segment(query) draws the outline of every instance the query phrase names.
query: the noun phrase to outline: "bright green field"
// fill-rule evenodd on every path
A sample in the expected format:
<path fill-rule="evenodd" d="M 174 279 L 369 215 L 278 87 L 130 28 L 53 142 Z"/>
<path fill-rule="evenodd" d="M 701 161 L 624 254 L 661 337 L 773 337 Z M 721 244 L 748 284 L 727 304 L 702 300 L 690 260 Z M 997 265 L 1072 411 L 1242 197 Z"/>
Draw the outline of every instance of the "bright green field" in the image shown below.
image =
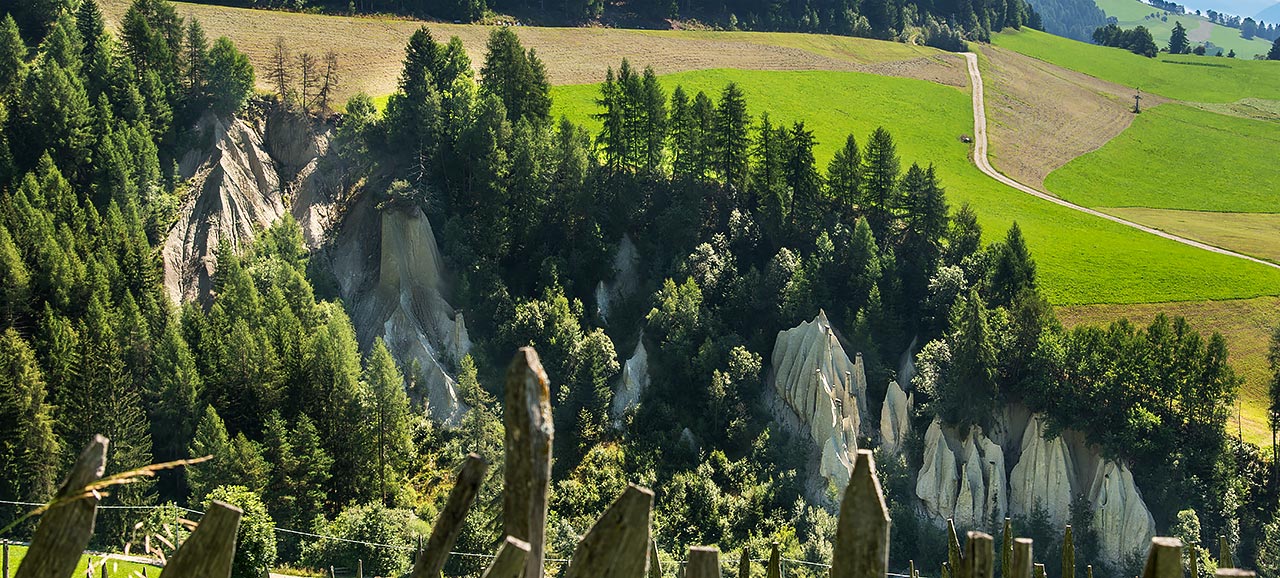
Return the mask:
<path fill-rule="evenodd" d="M 1222 212 L 1280 213 L 1280 164 L 1268 160 L 1280 159 L 1280 123 L 1221 115 L 1181 105 L 1168 104 L 1149 109 L 1138 116 L 1130 127 L 1098 150 L 1077 158 L 1050 174 L 1044 184 L 1053 193 L 1078 204 L 1093 207 L 1141 207 Z"/>
<path fill-rule="evenodd" d="M 159 576 L 161 568 L 157 566 L 144 565 L 131 562 L 110 559 L 105 562 L 107 573 L 103 575 L 102 568 L 104 563 L 102 557 L 98 556 L 92 557 L 83 554 L 76 569 L 72 574 L 72 578 L 85 576 L 91 560 L 93 564 L 95 578 L 104 575 L 114 578 L 135 577 L 142 577 L 144 568 L 148 576 Z M 28 548 L 24 546 L 10 546 L 10 572 L 15 574 L 21 562 Z"/>
<path fill-rule="evenodd" d="M 1191 14 L 1178 15 L 1168 14 L 1166 21 L 1159 18 L 1147 18 L 1151 13 L 1165 15 L 1163 10 L 1136 0 L 1095 0 L 1097 5 L 1109 16 L 1117 18 L 1117 24 L 1123 28 L 1131 28 L 1138 25 L 1144 26 L 1150 30 L 1157 45 L 1163 48 L 1167 47 L 1175 22 L 1181 22 L 1188 32 L 1194 31 L 1202 25 L 1209 25 L 1207 19 Z M 1250 59 L 1256 54 L 1266 54 L 1272 43 L 1257 39 L 1247 40 L 1241 37 L 1238 29 L 1222 26 L 1212 25 L 1209 41 L 1224 51 L 1235 50 L 1238 58 Z M 1198 43 L 1193 41 L 1193 46 Z"/>
<path fill-rule="evenodd" d="M 1015 219 L 1020 223 L 1036 258 L 1044 289 L 1054 304 L 1133 303 L 1236 298 L 1280 294 L 1280 271 L 1188 247 L 1042 201 L 1000 185 L 979 172 L 969 160 L 970 146 L 959 142 L 959 135 L 972 133 L 971 101 L 967 91 L 923 81 L 848 72 L 711 70 L 681 73 L 663 77 L 668 92 L 681 83 L 689 93 L 702 89 L 717 94 L 731 80 L 743 88 L 753 115 L 766 106 L 775 122 L 804 120 L 819 142 L 815 155 L 823 167 L 850 132 L 862 141 L 877 125 L 891 128 L 904 164 L 934 162 L 953 206 L 965 201 L 972 203 L 990 239 L 1001 237 Z M 596 112 L 597 85 L 554 86 L 554 115 L 564 115 L 596 132 L 600 124 L 590 116 Z"/>
<path fill-rule="evenodd" d="M 1162 54 L 1152 60 L 1121 49 L 1093 45 L 1047 34 L 1024 27 L 1021 31 L 1003 32 L 992 36 L 992 42 L 997 46 L 1105 80 L 1175 99 L 1197 102 L 1232 102 L 1248 97 L 1280 101 L 1280 62 Z"/>

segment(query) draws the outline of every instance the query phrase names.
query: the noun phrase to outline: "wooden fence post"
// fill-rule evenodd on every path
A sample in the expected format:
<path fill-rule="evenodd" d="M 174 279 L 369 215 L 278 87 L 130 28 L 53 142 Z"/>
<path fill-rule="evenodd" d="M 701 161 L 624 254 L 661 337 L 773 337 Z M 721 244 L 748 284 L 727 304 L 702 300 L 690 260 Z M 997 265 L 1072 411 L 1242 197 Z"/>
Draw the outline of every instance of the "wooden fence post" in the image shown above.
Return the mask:
<path fill-rule="evenodd" d="M 766 572 L 766 578 L 781 578 L 780 559 L 780 547 L 778 542 L 773 542 L 772 545 L 771 552 Z"/>
<path fill-rule="evenodd" d="M 465 518 L 475 500 L 487 472 L 488 466 L 481 457 L 473 453 L 467 456 L 457 476 L 456 483 L 451 491 L 444 509 L 436 521 L 424 550 L 420 551 L 416 557 L 411 578 L 438 578 L 462 529 Z"/>
<path fill-rule="evenodd" d="M 215 500 L 204 515 L 199 524 L 177 551 L 170 558 L 160 574 L 160 578 L 229 578 L 235 553 L 237 534 L 242 514 L 240 508 Z"/>
<path fill-rule="evenodd" d="M 1142 576 L 1144 578 L 1182 578 L 1182 561 L 1181 556 L 1182 544 L 1179 539 L 1168 537 L 1156 537 L 1152 539 Z"/>
<path fill-rule="evenodd" d="M 694 546 L 689 548 L 684 578 L 722 578 L 718 548 L 713 546 L 707 547 Z"/>
<path fill-rule="evenodd" d="M 1215 578 L 1256 578 L 1256 573 L 1253 571 L 1244 570 L 1235 568 L 1220 568 L 1215 573 Z"/>
<path fill-rule="evenodd" d="M 332 578 L 336 578 L 336 574 L 335 570 L 333 566 L 329 566 L 329 577 Z"/>
<path fill-rule="evenodd" d="M 550 404 L 548 379 L 534 348 L 525 347 L 520 349 L 510 364 L 506 375 L 504 412 L 505 442 L 504 501 L 503 517 L 505 534 L 529 543 L 530 550 L 526 560 L 525 578 L 542 578 L 544 570 L 545 533 L 554 431 Z"/>
<path fill-rule="evenodd" d="M 363 560 L 358 558 L 357 571 L 357 578 L 363 578 Z"/>
<path fill-rule="evenodd" d="M 652 491 L 630 484 L 586 534 L 575 550 L 565 578 L 644 578 L 650 542 L 650 522 L 654 495 Z"/>
<path fill-rule="evenodd" d="M 647 574 L 648 578 L 662 578 L 661 565 L 659 553 L 655 540 L 651 534 L 648 558 L 648 569 Z"/>
<path fill-rule="evenodd" d="M 1002 549 L 1001 558 L 1002 569 L 1001 578 L 1011 578 L 1012 574 L 1013 554 L 1014 539 L 1013 534 L 1011 518 L 1006 517 L 1004 521 Z"/>
<path fill-rule="evenodd" d="M 1061 578 L 1075 578 L 1075 558 L 1074 551 L 1073 530 L 1070 524 L 1065 526 L 1062 550 L 1062 571 Z"/>
<path fill-rule="evenodd" d="M 2 564 L 3 578 L 9 578 L 10 576 L 9 566 L 10 556 L 9 544 L 7 540 L 3 540 L 3 562 Z"/>
<path fill-rule="evenodd" d="M 1091 564 L 1086 566 L 1086 578 L 1093 578 L 1093 568 Z"/>
<path fill-rule="evenodd" d="M 16 578 L 68 578 L 73 574 L 83 552 L 93 533 L 96 510 L 99 500 L 95 495 L 83 495 L 85 487 L 101 478 L 105 470 L 108 439 L 96 434 L 81 453 L 54 498 L 55 503 L 42 516 L 31 543 L 16 573 Z"/>
<path fill-rule="evenodd" d="M 957 578 L 966 578 L 964 571 L 963 557 L 957 533 L 953 519 L 947 518 L 947 525 L 948 553 L 948 564 L 953 575 Z"/>
<path fill-rule="evenodd" d="M 967 535 L 966 551 L 962 559 L 962 568 L 960 573 L 963 578 L 993 578 L 994 572 L 994 541 L 993 537 L 983 532 L 969 531 Z"/>
<path fill-rule="evenodd" d="M 875 469 L 874 458 L 869 450 L 858 450 L 853 469 L 841 504 L 830 574 L 830 578 L 880 578 L 886 575 L 888 567 L 890 528 L 891 521 Z"/>
<path fill-rule="evenodd" d="M 490 565 L 485 571 L 481 578 L 517 578 L 523 575 L 526 567 L 526 561 L 531 548 L 529 543 L 508 535 Z"/>
<path fill-rule="evenodd" d="M 1199 564 L 1198 545 L 1194 544 L 1190 544 L 1186 546 L 1188 547 L 1189 574 L 1190 578 L 1199 578 L 1200 572 Z"/>
<path fill-rule="evenodd" d="M 101 568 L 101 578 L 108 578 L 108 569 L 107 567 L 110 561 L 108 557 L 104 556 L 103 561 Z"/>
<path fill-rule="evenodd" d="M 909 561 L 908 574 L 908 578 L 916 578 L 916 570 L 914 561 L 913 559 Z"/>
<path fill-rule="evenodd" d="M 1010 578 L 1031 578 L 1033 570 L 1033 540 L 1025 538 L 1016 538 L 1013 542 L 1013 548 Z"/>
<path fill-rule="evenodd" d="M 1233 568 L 1234 566 L 1232 558 L 1231 548 L 1230 544 L 1225 536 L 1219 536 L 1219 551 L 1220 549 L 1218 567 L 1221 568 Z"/>
<path fill-rule="evenodd" d="M 751 572 L 750 566 L 749 547 L 744 546 L 741 552 L 738 570 L 738 578 L 750 578 Z"/>

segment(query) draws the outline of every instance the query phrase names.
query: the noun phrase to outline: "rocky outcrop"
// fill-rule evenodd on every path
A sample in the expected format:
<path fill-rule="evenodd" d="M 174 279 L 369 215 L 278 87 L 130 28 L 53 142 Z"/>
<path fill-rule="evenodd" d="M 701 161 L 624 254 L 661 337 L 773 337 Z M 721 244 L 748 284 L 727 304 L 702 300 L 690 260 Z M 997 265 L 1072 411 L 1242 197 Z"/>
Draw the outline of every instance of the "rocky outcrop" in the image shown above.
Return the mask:
<path fill-rule="evenodd" d="M 1037 508 L 1044 511 L 1051 527 L 1061 527 L 1069 523 L 1071 502 L 1076 490 L 1074 481 L 1075 471 L 1071 453 L 1062 435 L 1050 440 L 1044 438 L 1046 425 L 1042 417 L 1037 415 L 1032 418 L 1023 435 L 1021 454 L 1017 463 L 1012 469 L 1009 482 L 1010 492 L 1009 507 L 1014 515 L 1030 518 Z"/>
<path fill-rule="evenodd" d="M 178 171 L 189 187 L 178 221 L 170 231 L 162 250 L 165 288 L 175 303 L 207 298 L 211 290 L 211 278 L 215 268 L 215 254 L 220 244 L 227 243 L 232 250 L 240 251 L 251 243 L 257 230 L 269 226 L 285 212 L 279 176 L 258 132 L 242 119 L 223 120 L 209 113 L 200 122 L 196 130 L 198 145 L 185 153 L 180 160 Z"/>
<path fill-rule="evenodd" d="M 614 256 L 612 267 L 613 279 L 607 282 L 603 280 L 599 281 L 594 292 L 596 303 L 596 312 L 601 321 L 606 323 L 614 302 L 625 299 L 633 295 L 639 288 L 638 270 L 639 266 L 639 256 L 635 246 L 629 236 L 624 235 L 620 241 Z"/>
<path fill-rule="evenodd" d="M 773 352 L 771 381 L 780 399 L 798 418 L 802 428 L 815 445 L 818 455 L 818 472 L 838 488 L 846 487 L 857 447 L 857 437 L 865 417 L 866 377 L 860 354 L 852 362 L 842 348 L 824 312 L 820 312 L 814 320 L 778 334 Z"/>
<path fill-rule="evenodd" d="M 935 420 L 926 431 L 923 464 L 917 480 L 916 495 L 922 502 L 925 511 L 935 521 L 943 520 L 954 517 L 959 485 L 955 455 L 946 442 L 940 421 Z"/>
<path fill-rule="evenodd" d="M 989 530 L 994 522 L 1005 518 L 1007 503 L 1004 497 L 1005 475 L 1002 449 L 983 434 L 981 428 L 974 427 L 965 435 L 960 435 L 953 429 L 935 420 L 927 431 L 925 437 L 924 463 L 917 479 L 916 494 L 930 520 L 940 526 L 950 517 L 960 529 Z"/>
<path fill-rule="evenodd" d="M 896 381 L 891 380 L 888 385 L 880 416 L 880 431 L 883 450 L 889 453 L 898 453 L 910 432 L 910 416 L 914 401 L 913 394 L 906 394 Z"/>
<path fill-rule="evenodd" d="M 458 362 L 470 351 L 471 346 L 463 314 L 454 310 L 445 298 L 442 261 L 430 222 L 418 208 L 375 208 L 372 199 L 365 198 L 352 209 L 326 255 L 342 296 L 348 306 L 362 348 L 367 348 L 376 338 L 381 337 L 406 371 L 416 370 L 425 388 L 430 415 L 435 421 L 451 425 L 458 423 L 469 408 L 459 397 L 453 374 Z"/>
<path fill-rule="evenodd" d="M 638 342 L 632 355 L 624 364 L 619 385 L 612 402 L 611 415 L 615 427 L 621 427 L 623 416 L 631 409 L 638 406 L 644 391 L 648 388 L 649 380 L 647 361 L 647 352 L 644 346 L 642 337 Z"/>
<path fill-rule="evenodd" d="M 986 482 L 985 513 L 984 521 L 997 523 L 1005 518 L 1008 512 L 1008 480 L 1006 474 L 1004 453 L 1003 448 L 992 440 L 983 435 L 979 434 L 976 441 L 976 446 L 981 458 L 982 473 Z"/>
<path fill-rule="evenodd" d="M 1108 460 L 1099 467 L 1090 488 L 1089 498 L 1094 514 L 1094 523 L 1102 553 L 1107 559 L 1115 561 L 1124 560 L 1135 552 L 1144 552 L 1156 530 L 1153 518 L 1146 506 L 1134 482 L 1132 474 L 1124 465 Z"/>

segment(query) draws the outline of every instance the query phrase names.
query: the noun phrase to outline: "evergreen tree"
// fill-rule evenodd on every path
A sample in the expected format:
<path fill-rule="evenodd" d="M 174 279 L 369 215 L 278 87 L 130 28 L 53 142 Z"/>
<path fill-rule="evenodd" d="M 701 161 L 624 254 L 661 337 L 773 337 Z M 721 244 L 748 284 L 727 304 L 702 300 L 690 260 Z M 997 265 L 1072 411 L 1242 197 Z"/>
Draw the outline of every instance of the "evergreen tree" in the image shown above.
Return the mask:
<path fill-rule="evenodd" d="M 247 56 L 237 50 L 229 39 L 225 36 L 217 39 L 208 52 L 208 89 L 213 98 L 212 107 L 214 112 L 220 115 L 233 115 L 243 107 L 253 89 L 254 83 L 254 70 L 249 61 Z"/>
<path fill-rule="evenodd" d="M 198 19 L 192 17 L 187 26 L 184 50 L 185 80 L 184 85 L 189 99 L 201 103 L 206 97 L 206 86 L 209 80 L 210 53 L 206 36 Z M 208 90 L 210 94 L 222 96 L 212 90 Z"/>
<path fill-rule="evenodd" d="M 10 145 L 19 156 L 15 159 L 21 167 L 32 167 L 39 156 L 47 151 L 56 165 L 74 181 L 80 181 L 89 168 L 92 142 L 92 107 L 83 83 L 77 74 L 61 66 L 51 58 L 43 58 L 42 62 L 26 78 L 18 105 L 13 112 L 16 116 L 15 139 Z"/>
<path fill-rule="evenodd" d="M 677 179 L 684 179 L 693 178 L 695 151 L 693 118 L 691 106 L 687 96 L 682 86 L 677 86 L 671 95 L 670 114 L 670 130 L 669 135 L 672 158 L 672 168 L 673 176 Z"/>
<path fill-rule="evenodd" d="M 42 502 L 50 498 L 56 488 L 58 471 L 59 443 L 53 432 L 53 421 L 46 398 L 45 382 L 34 352 L 29 344 L 11 327 L 0 334 L 0 422 L 6 425 L 0 428 L 0 499 Z"/>
<path fill-rule="evenodd" d="M 0 99 L 14 92 L 20 85 L 26 70 L 25 58 L 27 50 L 20 33 L 18 25 L 11 14 L 7 14 L 0 21 Z"/>
<path fill-rule="evenodd" d="M 774 129 L 767 112 L 762 114 L 753 149 L 754 165 L 753 183 L 755 188 L 758 219 L 769 233 L 771 238 L 780 238 L 784 225 L 789 219 L 788 211 L 791 204 L 791 194 L 785 184 L 783 155 L 784 129 Z"/>
<path fill-rule="evenodd" d="M 270 480 L 271 466 L 264 458 L 262 448 L 258 443 L 248 439 L 241 431 L 231 440 L 229 457 L 226 464 L 228 477 L 220 481 L 220 485 L 225 485 L 229 483 L 243 486 L 260 495 L 265 491 Z"/>
<path fill-rule="evenodd" d="M 168 325 L 156 345 L 153 368 L 149 376 L 145 399 L 151 426 L 155 457 L 159 461 L 170 461 L 184 458 L 194 436 L 196 424 L 197 395 L 201 385 L 201 379 L 192 354 L 175 325 Z M 185 488 L 183 483 L 184 469 L 160 473 L 160 491 L 162 496 L 175 500 L 185 497 Z"/>
<path fill-rule="evenodd" d="M 949 339 L 951 364 L 945 379 L 945 388 L 939 400 L 940 406 L 937 413 L 945 423 L 957 426 L 963 431 L 970 423 L 986 427 L 998 403 L 998 392 L 994 339 L 988 321 L 988 312 L 976 290 L 970 290 L 969 295 L 955 308 L 956 314 Z"/>
<path fill-rule="evenodd" d="M 1036 267 L 1022 236 L 1020 228 L 1016 222 L 1011 227 L 1002 245 L 997 248 L 990 280 L 990 299 L 993 306 L 1010 306 L 1018 294 L 1028 290 L 1034 291 L 1036 287 Z"/>
<path fill-rule="evenodd" d="M 691 175 L 694 179 L 702 181 L 710 178 L 710 174 L 716 164 L 715 106 L 709 97 L 700 90 L 693 99 L 690 108 L 691 125 L 689 152 Z"/>
<path fill-rule="evenodd" d="M 31 296 L 30 290 L 31 276 L 19 250 L 7 228 L 0 224 L 0 324 L 11 327 L 17 323 L 20 317 L 25 317 L 30 311 L 31 304 L 30 300 Z"/>
<path fill-rule="evenodd" d="M 749 135 L 750 118 L 747 110 L 745 96 L 737 84 L 731 82 L 724 88 L 717 111 L 717 130 L 718 156 L 717 169 L 725 184 L 732 189 L 745 192 L 746 186 L 750 142 Z"/>
<path fill-rule="evenodd" d="M 440 100 L 431 71 L 437 67 L 438 48 L 424 26 L 414 34 L 406 49 L 406 56 L 400 78 L 398 91 L 389 98 L 384 116 L 388 125 L 394 151 L 407 156 L 416 169 L 413 181 L 418 182 L 424 179 L 436 153 L 439 129 Z"/>
<path fill-rule="evenodd" d="M 610 67 L 607 71 L 605 80 L 601 85 L 601 95 L 595 102 L 602 110 L 593 116 L 601 122 L 602 127 L 597 139 L 605 154 L 605 166 L 615 173 L 622 170 L 631 154 L 629 147 L 631 143 L 626 132 L 624 104 L 625 96 L 622 92 L 621 87 L 615 80 L 614 70 Z M 678 92 L 682 97 L 684 92 Z"/>
<path fill-rule="evenodd" d="M 550 119 L 550 86 L 546 76 L 545 69 L 533 50 L 525 51 L 514 31 L 509 27 L 499 27 L 492 31 L 488 40 L 485 62 L 481 70 L 482 89 L 498 96 L 506 109 L 508 118 L 515 120 L 525 118 L 535 125 L 545 124 Z"/>
<path fill-rule="evenodd" d="M 1280 36 L 1278 36 L 1273 43 L 1273 45 L 1269 51 L 1267 56 L 1267 60 L 1271 60 L 1273 61 L 1280 60 Z"/>
<path fill-rule="evenodd" d="M 1187 35 L 1187 31 L 1182 25 L 1181 21 L 1175 21 L 1175 25 L 1172 31 L 1168 47 L 1170 54 L 1183 54 L 1190 51 L 1190 44 Z"/>
<path fill-rule="evenodd" d="M 76 12 L 76 27 L 83 45 L 82 58 L 85 62 L 89 62 L 89 57 L 99 52 L 99 43 L 105 39 L 105 25 L 102 13 L 95 0 L 83 0 Z"/>
<path fill-rule="evenodd" d="M 890 133 L 882 127 L 878 127 L 871 135 L 862 158 L 863 162 L 862 194 L 860 205 L 876 238 L 887 244 L 894 224 L 895 214 L 898 203 L 898 179 L 900 172 L 900 162 L 896 152 L 896 146 Z"/>
<path fill-rule="evenodd" d="M 982 229 L 971 206 L 965 201 L 951 219 L 946 235 L 946 248 L 945 252 L 946 260 L 949 264 L 959 266 L 968 258 L 978 253 L 981 248 Z"/>
<path fill-rule="evenodd" d="M 665 93 L 652 67 L 646 67 L 643 74 L 640 105 L 643 120 L 642 133 L 644 148 L 643 167 L 647 173 L 654 174 L 659 170 L 663 162 L 668 122 Z"/>
<path fill-rule="evenodd" d="M 1268 422 L 1272 433 L 1273 443 L 1273 467 L 1278 468 L 1275 475 L 1280 479 L 1280 456 L 1280 446 L 1277 446 L 1277 433 L 1280 429 L 1280 325 L 1277 326 L 1272 333 L 1268 355 L 1269 367 L 1272 374 L 1268 390 L 1269 394 Z M 1275 560 L 1280 565 L 1280 557 Z"/>
<path fill-rule="evenodd" d="M 405 391 L 404 380 L 389 350 L 380 338 L 376 340 L 366 363 L 364 379 L 371 391 L 365 410 L 372 432 L 371 436 L 377 455 L 377 478 L 380 498 L 385 505 L 392 505 L 388 498 L 395 493 L 393 485 L 407 466 L 412 454 L 411 426 L 409 400 Z"/>
<path fill-rule="evenodd" d="M 936 271 L 943 250 L 943 238 L 947 231 L 948 211 L 944 192 L 940 186 L 933 166 L 923 170 L 914 162 L 901 181 L 902 220 L 904 225 L 898 253 L 902 264 L 899 269 L 906 303 L 921 303 L 926 295 L 929 281 Z"/>
<path fill-rule="evenodd" d="M 212 406 L 206 406 L 203 416 L 197 427 L 189 449 L 189 454 L 193 459 L 211 455 L 211 460 L 186 468 L 191 502 L 201 502 L 209 492 L 229 479 L 230 461 L 232 454 L 231 442 L 224 423 Z"/>
<path fill-rule="evenodd" d="M 851 133 L 847 138 L 844 146 L 836 151 L 828 167 L 827 175 L 828 195 L 842 210 L 849 210 L 855 207 L 859 199 L 861 188 L 861 155 L 855 138 Z"/>
<path fill-rule="evenodd" d="M 785 180 L 792 193 L 792 205 L 788 211 L 792 230 L 797 233 L 812 231 L 818 223 L 821 185 L 814 158 L 813 149 L 817 144 L 812 131 L 806 129 L 803 122 L 796 122 L 790 130 L 785 145 Z"/>

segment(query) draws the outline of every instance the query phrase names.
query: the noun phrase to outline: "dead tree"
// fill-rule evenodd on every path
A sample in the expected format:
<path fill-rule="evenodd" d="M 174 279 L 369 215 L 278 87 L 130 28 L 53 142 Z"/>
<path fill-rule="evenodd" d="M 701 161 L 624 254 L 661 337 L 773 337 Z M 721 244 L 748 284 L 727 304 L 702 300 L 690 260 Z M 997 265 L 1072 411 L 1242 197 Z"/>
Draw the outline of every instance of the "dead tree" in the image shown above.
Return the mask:
<path fill-rule="evenodd" d="M 275 41 L 271 58 L 268 76 L 281 102 L 287 104 L 290 99 L 291 85 L 293 81 L 290 52 L 283 36 L 278 36 Z"/>

